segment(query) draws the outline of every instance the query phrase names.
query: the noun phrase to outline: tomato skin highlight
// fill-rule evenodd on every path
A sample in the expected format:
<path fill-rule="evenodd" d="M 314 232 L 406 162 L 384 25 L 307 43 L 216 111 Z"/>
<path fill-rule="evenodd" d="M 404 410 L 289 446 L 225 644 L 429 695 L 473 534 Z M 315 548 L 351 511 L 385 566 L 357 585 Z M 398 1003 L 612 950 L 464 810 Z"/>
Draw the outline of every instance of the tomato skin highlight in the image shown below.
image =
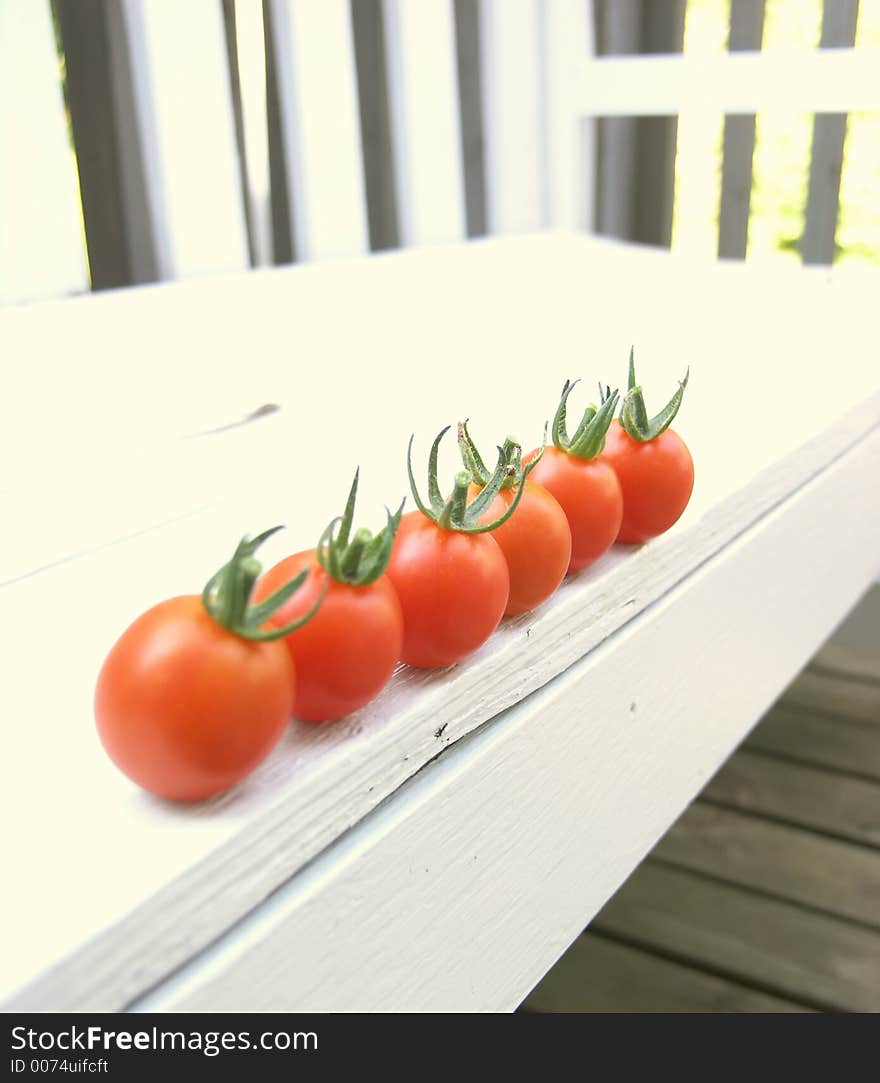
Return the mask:
<path fill-rule="evenodd" d="M 293 713 L 299 720 L 307 722 L 335 721 L 365 705 L 377 696 L 389 679 L 399 659 L 403 638 L 403 617 L 397 596 L 387 575 L 383 574 L 370 584 L 359 586 L 340 582 L 331 577 L 318 562 L 313 549 L 287 557 L 265 573 L 255 588 L 254 598 L 258 603 L 308 567 L 309 573 L 304 583 L 273 617 L 271 623 L 281 626 L 307 613 L 325 588 L 327 592 L 316 615 L 307 623 L 281 640 L 290 654 L 296 675 Z"/>
<path fill-rule="evenodd" d="M 507 562 L 510 579 L 510 593 L 504 616 L 517 615 L 535 608 L 552 595 L 561 583 L 568 569 L 571 556 L 571 533 L 565 513 L 557 500 L 547 489 L 533 481 L 527 479 L 520 501 L 509 520 L 491 532 L 491 536 L 501 549 Z M 501 490 L 479 521 L 488 524 L 503 515 L 516 497 L 516 489 Z M 471 500 L 480 492 L 480 486 L 472 485 L 469 492 Z"/>
<path fill-rule="evenodd" d="M 694 481 L 693 461 L 685 442 L 670 428 L 649 441 L 635 441 L 615 420 L 609 428 L 602 458 L 616 472 L 623 494 L 623 516 L 617 540 L 624 543 L 642 543 L 668 530 L 681 516 L 691 497 Z"/>
<path fill-rule="evenodd" d="M 387 572 L 402 606 L 404 631 L 401 660 L 418 668 L 438 668 L 456 663 L 480 647 L 497 627 L 504 613 L 509 597 L 509 573 L 503 553 L 490 534 L 471 534 L 441 528 L 417 510 L 402 517 Z"/>
<path fill-rule="evenodd" d="M 571 554 L 568 571 L 575 572 L 591 564 L 606 552 L 617 538 L 623 514 L 623 497 L 618 479 L 612 468 L 600 459 L 580 459 L 554 446 L 547 446 L 541 459 L 531 472 L 530 479 L 547 489 L 562 507 L 571 531 Z M 538 452 L 532 451 L 525 461 L 530 461 Z"/>
<path fill-rule="evenodd" d="M 99 736 L 110 758 L 130 779 L 157 796 L 180 801 L 197 801 L 227 790 L 258 766 L 273 749 L 287 726 L 292 711 L 294 679 L 289 655 L 282 643 L 248 641 L 224 629 L 207 614 L 199 596 L 181 596 L 161 602 L 137 618 L 111 648 L 97 679 L 94 708 Z"/>

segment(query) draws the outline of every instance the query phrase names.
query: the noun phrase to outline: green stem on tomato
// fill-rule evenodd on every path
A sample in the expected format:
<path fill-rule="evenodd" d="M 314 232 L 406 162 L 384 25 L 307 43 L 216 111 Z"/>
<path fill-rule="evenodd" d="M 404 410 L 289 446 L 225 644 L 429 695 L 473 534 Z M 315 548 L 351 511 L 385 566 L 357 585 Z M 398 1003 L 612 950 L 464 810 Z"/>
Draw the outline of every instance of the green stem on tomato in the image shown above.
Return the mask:
<path fill-rule="evenodd" d="M 634 351 L 631 347 L 629 359 L 628 389 L 621 406 L 620 424 L 632 439 L 642 443 L 654 439 L 669 427 L 679 410 L 689 378 L 689 368 L 672 397 L 666 405 L 657 415 L 649 419 L 641 386 L 636 381 L 634 362 Z"/>
<path fill-rule="evenodd" d="M 283 527 L 277 526 L 253 538 L 243 537 L 237 546 L 232 558 L 209 579 L 202 592 L 202 603 L 207 613 L 222 627 L 242 638 L 257 641 L 267 641 L 280 638 L 306 623 L 317 611 L 326 593 L 322 592 L 307 614 L 283 627 L 270 629 L 262 627 L 305 581 L 307 570 L 301 573 L 259 604 L 251 605 L 251 596 L 262 567 L 253 554 L 266 539 Z"/>

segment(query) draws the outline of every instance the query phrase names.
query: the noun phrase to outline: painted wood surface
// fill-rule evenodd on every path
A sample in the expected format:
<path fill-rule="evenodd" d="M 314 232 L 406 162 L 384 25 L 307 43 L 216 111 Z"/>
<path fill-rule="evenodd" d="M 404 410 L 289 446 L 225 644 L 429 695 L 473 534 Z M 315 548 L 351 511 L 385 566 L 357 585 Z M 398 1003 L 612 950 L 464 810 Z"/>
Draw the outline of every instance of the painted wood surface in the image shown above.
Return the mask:
<path fill-rule="evenodd" d="M 806 536 L 821 537 L 822 505 L 832 487 L 857 492 L 880 452 L 880 433 L 758 524 L 590 655 L 430 765 L 391 801 L 221 940 L 136 1006 L 143 1010 L 242 1006 L 243 989 L 252 1009 L 294 1010 L 302 1005 L 353 1010 L 493 1010 L 512 1008 L 647 850 L 730 751 L 773 686 L 773 674 L 753 661 L 773 650 L 782 668 L 816 644 L 804 621 L 791 622 L 791 605 L 815 569 Z M 727 693 L 706 726 L 704 684 L 680 677 L 670 694 L 670 673 L 681 656 Z M 753 681 L 731 682 L 731 659 L 747 655 Z M 758 629 L 751 618 L 760 592 L 764 619 Z M 853 958 L 862 941 L 840 934 Z M 853 985 L 870 989 L 869 965 Z M 757 569 L 772 573 L 772 590 Z M 808 622 L 824 622 L 815 609 Z"/>
<path fill-rule="evenodd" d="M 876 367 L 870 353 L 841 351 L 838 371 L 846 395 L 829 408 L 822 363 L 841 325 L 858 337 L 873 277 L 775 276 L 772 302 L 763 280 L 731 268 L 699 269 L 675 259 L 578 238 L 548 235 L 161 287 L 1 313 L 0 328 L 18 364 L 4 370 L 3 464 L 3 513 L 31 524 L 29 537 L 11 542 L 3 556 L 4 608 L 20 662 L 4 682 L 4 708 L 27 722 L 3 791 L 8 817 L 28 822 L 28 832 L 13 837 L 11 858 L 23 872 L 8 903 L 16 936 L 5 946 L 7 994 L 36 977 L 26 997 L 62 1004 L 124 1005 L 222 933 L 397 789 L 440 751 L 558 676 L 772 511 L 861 443 L 880 420 Z M 595 377 L 622 363 L 631 336 L 644 352 L 658 400 L 710 339 L 715 344 L 704 382 L 693 378 L 680 427 L 702 467 L 692 506 L 673 532 L 636 552 L 617 552 L 568 583 L 541 613 L 508 624 L 468 664 L 431 676 L 403 670 L 375 705 L 338 726 L 319 730 L 296 727 L 250 783 L 218 802 L 182 811 L 149 800 L 112 771 L 93 738 L 90 699 L 96 668 L 116 634 L 155 598 L 200 586 L 242 532 L 287 519 L 293 528 L 268 559 L 314 538 L 347 492 L 353 456 L 345 447 L 323 460 L 320 477 L 302 466 L 302 449 L 319 445 L 328 414 L 313 403 L 330 402 L 335 432 L 356 431 L 365 516 L 404 488 L 401 452 L 411 425 L 423 439 L 463 413 L 487 441 L 511 428 L 538 438 L 534 401 L 550 414 L 563 378 L 584 370 L 584 356 L 604 360 Z M 790 608 L 809 643 L 794 637 L 775 659 L 752 718 L 773 698 L 868 582 L 860 540 L 871 530 L 871 508 L 861 509 L 858 528 L 837 532 L 828 560 L 848 546 L 844 575 L 827 575 L 829 590 Z M 39 680 L 40 656 L 31 650 L 41 613 L 61 600 L 63 651 L 49 684 Z M 762 441 L 742 441 L 740 419 L 717 405 L 748 394 L 757 372 L 764 381 Z M 755 351 L 752 326 L 735 326 L 719 341 L 711 330 L 733 302 L 747 304 L 766 333 Z M 512 1005 L 550 964 L 544 951 L 489 1000 Z M 667 307 L 698 280 L 704 301 L 692 321 L 671 327 Z M 498 395 L 495 369 L 473 363 L 495 355 L 526 376 L 523 388 Z M 98 864 L 99 887 L 78 878 L 84 837 L 91 853 L 112 853 L 113 864 Z M 208 437 L 180 439 L 246 416 L 265 402 L 282 406 L 260 420 Z M 598 275 L 606 296 L 584 328 L 582 283 Z M 780 426 L 775 404 L 799 373 L 797 406 Z M 75 365 L 57 363 L 57 342 L 90 344 Z M 62 914 L 49 909 L 57 876 L 67 877 L 67 904 Z M 37 811 L 47 789 L 67 812 L 62 822 Z M 375 373 L 357 365 L 366 349 L 381 373 L 387 398 L 375 399 Z M 608 892 L 637 858 L 624 846 Z M 436 298 L 442 296 L 457 319 L 436 321 Z M 131 346 L 122 366 L 116 348 L 123 327 Z M 43 754 L 49 733 L 57 753 L 49 763 Z M 331 398 L 344 376 L 348 395 Z M 361 404 L 375 404 L 367 425 Z"/>
<path fill-rule="evenodd" d="M 176 278 L 209 271 L 227 271 L 246 268 L 248 261 L 243 195 L 240 180 L 221 5 L 210 0 L 194 0 L 183 6 L 171 0 L 123 0 L 120 10 L 127 45 L 134 99 L 134 112 L 124 120 L 137 125 L 149 203 L 157 269 L 160 278 Z"/>
<path fill-rule="evenodd" d="M 546 224 L 546 207 L 543 111 L 543 79 L 541 48 L 541 9 L 537 0 L 480 0 L 481 77 L 488 231 L 492 233 L 514 233 L 535 230 Z"/>
<path fill-rule="evenodd" d="M 369 250 L 360 124 L 350 6 L 345 0 L 269 0 L 275 68 L 279 90 L 281 127 L 286 167 L 288 204 L 292 209 L 293 247 L 298 259 L 308 259 L 357 255 Z"/>
<path fill-rule="evenodd" d="M 382 0 L 389 99 L 390 106 L 400 238 L 405 245 L 456 241 L 465 237 L 465 211 L 454 25 L 452 0 Z"/>
<path fill-rule="evenodd" d="M 59 61 L 48 4 L 34 4 L 24 0 L 6 0 L 0 8 L 0 160 L 4 164 L 0 171 L 0 303 L 85 291 L 89 281 L 82 232 L 76 162 L 69 139 L 62 96 Z"/>
<path fill-rule="evenodd" d="M 840 925 L 819 923 L 796 944 L 786 940 L 762 968 L 757 954 L 746 973 L 732 974 L 728 968 L 730 941 L 745 938 L 754 949 L 749 927 L 731 929 L 745 892 L 751 896 L 752 921 L 762 930 L 756 940 L 767 946 L 778 914 L 777 901 L 794 905 L 808 924 L 812 914 L 830 915 L 872 932 L 876 949 L 880 942 L 877 920 L 880 877 L 877 825 L 880 808 L 880 786 L 852 779 L 828 766 L 814 769 L 742 748 L 732 756 L 632 876 L 623 891 L 644 900 L 630 928 L 612 899 L 606 908 L 616 921 L 610 944 L 595 928 L 603 922 L 603 912 L 545 977 L 525 1003 L 526 1010 L 587 1011 L 679 1010 L 682 1003 L 697 1011 L 767 1011 L 751 999 L 777 982 L 778 954 L 798 963 L 786 986 L 796 1011 L 810 1004 L 834 1011 L 851 1007 L 850 1000 L 838 1003 L 840 970 L 833 964 L 839 948 Z M 656 865 L 688 871 L 694 879 L 681 881 L 682 891 L 700 890 L 700 882 L 731 891 L 729 919 L 702 915 L 697 922 L 704 934 L 682 948 L 680 915 L 666 906 L 667 883 L 660 881 L 660 897 L 652 907 L 650 893 Z M 831 647 L 845 653 L 853 642 L 863 649 L 876 634 L 854 636 L 853 628 L 864 629 L 870 600 L 865 598 L 845 621 L 848 642 L 839 628 L 818 654 Z M 880 1002 L 880 969 L 864 990 L 864 1010 L 876 1010 Z M 652 911 L 652 925 L 646 925 L 642 910 Z M 596 943 L 610 947 L 596 954 Z"/>
<path fill-rule="evenodd" d="M 586 115 L 606 116 L 659 115 L 676 114 L 691 102 L 729 114 L 750 114 L 768 108 L 791 109 L 820 113 L 836 113 L 877 108 L 880 103 L 880 90 L 873 76 L 880 61 L 880 47 L 866 46 L 860 48 L 817 50 L 795 49 L 674 57 L 617 57 L 594 60 L 581 69 L 577 101 L 579 110 Z"/>

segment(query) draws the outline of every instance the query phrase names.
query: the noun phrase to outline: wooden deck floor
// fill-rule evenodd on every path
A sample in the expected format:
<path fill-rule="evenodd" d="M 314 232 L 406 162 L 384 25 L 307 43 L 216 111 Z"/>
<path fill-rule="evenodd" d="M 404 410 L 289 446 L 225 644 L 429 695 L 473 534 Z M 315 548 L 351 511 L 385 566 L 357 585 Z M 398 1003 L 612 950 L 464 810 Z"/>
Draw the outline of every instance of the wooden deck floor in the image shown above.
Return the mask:
<path fill-rule="evenodd" d="M 880 587 L 875 589 L 779 700 L 691 806 L 523 1004 L 523 1010 L 540 1012 L 735 1012 L 880 1011 Z"/>

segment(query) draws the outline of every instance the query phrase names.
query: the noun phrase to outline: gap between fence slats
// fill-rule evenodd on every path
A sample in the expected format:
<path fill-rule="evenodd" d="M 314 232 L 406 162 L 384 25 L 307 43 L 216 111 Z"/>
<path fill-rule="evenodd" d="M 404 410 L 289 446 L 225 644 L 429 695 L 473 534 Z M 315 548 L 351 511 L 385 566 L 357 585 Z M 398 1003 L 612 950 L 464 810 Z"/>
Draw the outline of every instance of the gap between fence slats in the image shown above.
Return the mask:
<path fill-rule="evenodd" d="M 814 119 L 807 202 L 801 248 L 801 255 L 805 264 L 832 264 L 835 252 L 835 239 L 839 207 L 839 193 L 848 116 L 844 113 L 816 115 Z M 858 0 L 824 0 L 821 48 L 840 48 L 854 46 L 859 5 Z"/>
<path fill-rule="evenodd" d="M 746 256 L 752 183 L 752 165 L 755 141 L 755 115 L 725 116 L 724 124 L 721 193 L 718 234 L 718 257 L 742 259 Z M 760 50 L 762 43 L 766 0 L 731 0 L 731 9 L 728 48 L 731 52 Z"/>

